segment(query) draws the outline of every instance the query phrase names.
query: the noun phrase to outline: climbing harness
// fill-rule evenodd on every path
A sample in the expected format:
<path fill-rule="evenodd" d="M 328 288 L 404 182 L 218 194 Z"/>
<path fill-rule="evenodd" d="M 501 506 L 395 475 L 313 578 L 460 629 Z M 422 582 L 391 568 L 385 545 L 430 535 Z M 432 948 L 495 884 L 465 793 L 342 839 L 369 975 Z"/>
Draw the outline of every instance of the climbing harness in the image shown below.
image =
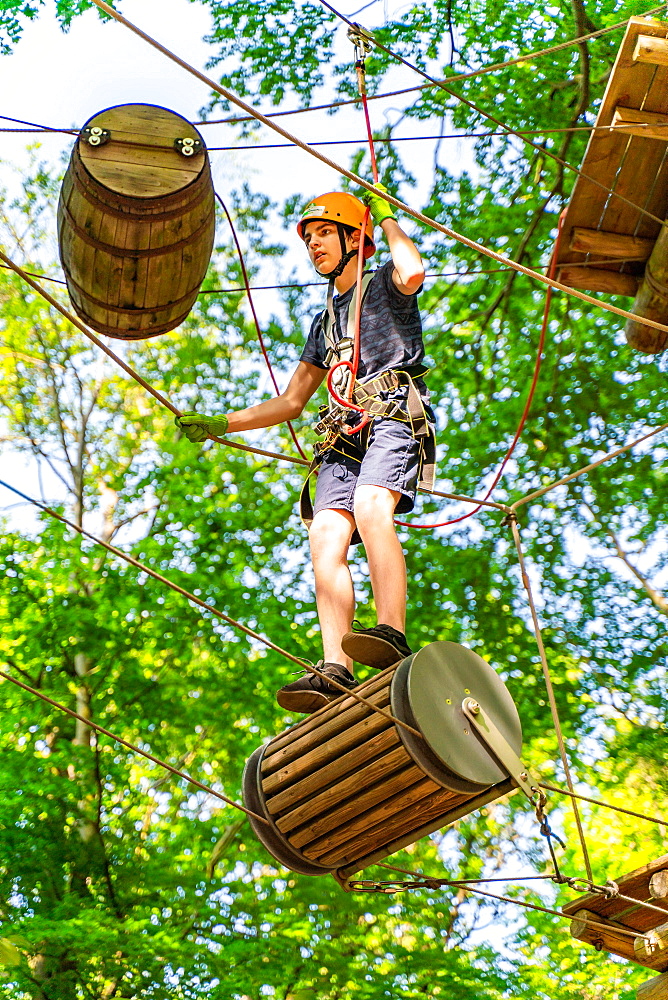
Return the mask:
<path fill-rule="evenodd" d="M 329 366 L 328 386 L 330 390 L 328 404 L 322 407 L 314 430 L 325 439 L 315 445 L 313 458 L 300 494 L 300 517 L 308 528 L 313 521 L 313 507 L 310 495 L 310 481 L 329 450 L 333 450 L 360 462 L 368 446 L 373 422 L 377 419 L 394 419 L 410 425 L 412 435 L 420 444 L 419 487 L 429 492 L 433 490 L 436 455 L 434 426 L 427 413 L 415 381 L 427 372 L 426 366 L 419 365 L 403 369 L 391 369 L 379 375 L 360 380 L 353 376 L 356 329 L 359 325 L 358 315 L 374 274 L 368 273 L 362 277 L 361 287 L 355 286 L 348 308 L 346 334 L 337 340 L 333 302 L 330 298 L 321 320 L 326 349 L 325 361 Z M 364 420 L 356 426 L 346 425 L 352 411 L 362 412 Z M 394 393 L 403 390 L 401 399 L 382 399 L 383 394 Z M 352 432 L 359 432 L 358 445 L 346 442 Z"/>

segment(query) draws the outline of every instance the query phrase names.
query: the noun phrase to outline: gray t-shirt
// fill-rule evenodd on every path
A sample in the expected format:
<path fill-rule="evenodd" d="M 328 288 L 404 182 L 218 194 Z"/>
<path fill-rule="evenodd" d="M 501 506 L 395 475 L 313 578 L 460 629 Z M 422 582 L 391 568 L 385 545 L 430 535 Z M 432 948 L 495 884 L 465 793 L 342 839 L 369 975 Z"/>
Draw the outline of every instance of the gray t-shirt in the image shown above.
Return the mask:
<path fill-rule="evenodd" d="M 421 365 L 424 357 L 421 320 L 417 302 L 418 292 L 405 296 L 391 280 L 395 264 L 390 260 L 374 272 L 363 301 L 360 331 L 360 359 L 357 378 L 364 379 L 378 375 L 391 369 L 409 369 Z M 328 369 L 325 362 L 326 348 L 322 325 L 323 313 L 319 313 L 314 319 L 300 360 L 322 369 Z M 347 292 L 334 297 L 335 326 L 334 337 L 336 341 L 347 335 L 348 307 L 354 291 L 354 284 Z"/>

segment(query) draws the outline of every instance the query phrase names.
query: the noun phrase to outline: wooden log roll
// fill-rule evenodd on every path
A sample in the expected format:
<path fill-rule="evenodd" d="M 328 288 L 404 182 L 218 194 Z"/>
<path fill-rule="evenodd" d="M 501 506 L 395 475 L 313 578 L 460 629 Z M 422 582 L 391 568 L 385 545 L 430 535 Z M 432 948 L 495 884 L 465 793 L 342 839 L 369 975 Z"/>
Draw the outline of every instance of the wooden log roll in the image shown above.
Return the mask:
<path fill-rule="evenodd" d="M 215 220 L 214 199 L 208 155 L 201 136 L 187 120 L 167 109 L 145 104 L 131 104 L 110 108 L 95 115 L 86 124 L 76 142 L 62 186 L 58 209 L 58 230 L 60 254 L 72 306 L 81 319 L 99 333 L 126 340 L 145 339 L 173 329 L 186 318 L 195 301 L 207 269 L 213 247 Z"/>
<path fill-rule="evenodd" d="M 651 896 L 655 899 L 668 899 L 668 870 L 663 870 L 653 874 L 649 883 L 649 888 Z"/>
<path fill-rule="evenodd" d="M 521 751 L 522 735 L 518 713 L 506 687 L 491 667 L 474 652 L 451 642 L 435 642 L 358 686 L 357 691 L 377 707 L 389 710 L 394 718 L 418 730 L 420 737 L 346 694 L 256 750 L 246 764 L 243 782 L 244 804 L 267 819 L 265 823 L 250 819 L 254 832 L 276 860 L 289 869 L 309 876 L 335 872 L 343 879 L 515 788 L 514 784 L 461 710 L 464 698 L 475 697 L 518 756 Z"/>
<path fill-rule="evenodd" d="M 571 936 L 586 943 L 591 944 L 599 950 L 605 950 L 633 961 L 637 961 L 634 950 L 634 937 L 628 933 L 629 929 L 622 924 L 608 919 L 593 911 L 583 908 L 574 913 L 570 925 Z"/>
<path fill-rule="evenodd" d="M 641 964 L 661 972 L 668 970 L 668 923 L 664 923 L 649 931 L 643 936 L 638 936 L 634 941 L 635 960 Z"/>
<path fill-rule="evenodd" d="M 668 227 L 664 224 L 658 236 L 646 266 L 644 277 L 631 310 L 638 315 L 664 324 L 668 324 Z M 636 320 L 627 320 L 625 328 L 626 339 L 630 346 L 644 353 L 653 354 L 661 353 L 668 343 L 668 334 L 647 326 Z"/>
<path fill-rule="evenodd" d="M 653 978 L 638 986 L 636 990 L 636 996 L 637 1000 L 668 1000 L 668 973 Z"/>

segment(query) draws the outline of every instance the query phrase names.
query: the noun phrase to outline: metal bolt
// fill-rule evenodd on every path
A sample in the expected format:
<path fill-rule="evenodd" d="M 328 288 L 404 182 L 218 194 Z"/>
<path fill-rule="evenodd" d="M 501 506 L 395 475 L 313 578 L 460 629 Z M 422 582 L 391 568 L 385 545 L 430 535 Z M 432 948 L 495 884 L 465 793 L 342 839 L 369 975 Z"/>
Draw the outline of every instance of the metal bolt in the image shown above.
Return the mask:
<path fill-rule="evenodd" d="M 465 735 L 469 735 L 469 733 L 468 729 L 464 729 L 464 733 Z"/>
<path fill-rule="evenodd" d="M 519 777 L 523 780 L 527 780 L 528 778 L 528 773 L 525 771 L 524 771 L 520 773 Z"/>
<path fill-rule="evenodd" d="M 471 699 L 468 703 L 467 707 L 471 713 L 475 715 L 479 714 L 481 710 L 479 705 L 476 700 Z"/>
<path fill-rule="evenodd" d="M 466 688 L 464 689 L 465 693 L 465 694 L 469 695 L 471 693 L 470 690 L 471 689 Z"/>
<path fill-rule="evenodd" d="M 452 703 L 451 699 L 447 698 L 446 700 L 446 704 L 451 705 L 449 704 L 453 704 Z"/>

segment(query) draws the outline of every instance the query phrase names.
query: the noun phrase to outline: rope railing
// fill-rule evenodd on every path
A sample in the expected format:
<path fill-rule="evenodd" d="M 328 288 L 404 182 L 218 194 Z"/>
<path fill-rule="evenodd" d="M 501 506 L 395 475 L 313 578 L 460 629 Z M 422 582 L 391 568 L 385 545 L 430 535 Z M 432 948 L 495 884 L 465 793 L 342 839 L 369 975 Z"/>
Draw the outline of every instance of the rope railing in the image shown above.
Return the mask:
<path fill-rule="evenodd" d="M 269 639 L 236 619 L 226 614 L 127 553 L 93 534 L 52 509 L 45 504 L 31 497 L 0 478 L 0 485 L 89 540 L 176 592 L 204 610 L 294 663 L 303 669 L 326 681 L 328 685 L 334 687 L 347 696 L 362 704 L 395 725 L 400 727 L 421 739 L 422 735 L 417 729 L 394 717 L 392 713 L 376 705 L 354 689 L 350 689 L 308 662 L 294 655 Z"/>
<path fill-rule="evenodd" d="M 624 28 L 628 22 L 627 18 L 610 26 L 564 42 L 476 70 L 449 76 L 443 79 L 443 84 L 473 79 L 485 75 L 578 45 Z M 361 100 L 357 97 L 330 103 L 270 113 L 267 117 L 279 117 L 329 109 L 347 105 L 358 104 Z M 430 89 L 438 84 L 430 82 L 421 85 L 392 91 L 368 95 L 368 100 L 379 100 Z M 251 121 L 254 116 L 238 116 L 222 119 L 207 120 L 195 123 L 199 125 L 218 124 L 233 124 Z M 638 16 L 649 17 L 665 8 L 668 4 L 663 3 Z"/>
<path fill-rule="evenodd" d="M 258 814 L 213 788 L 201 782 L 187 773 L 101 726 L 93 720 L 80 714 L 59 702 L 49 697 L 39 690 L 19 680 L 5 671 L 0 670 L 0 677 L 71 717 L 84 724 L 91 729 L 147 759 L 199 789 L 213 796 L 268 826 L 266 818 Z"/>

